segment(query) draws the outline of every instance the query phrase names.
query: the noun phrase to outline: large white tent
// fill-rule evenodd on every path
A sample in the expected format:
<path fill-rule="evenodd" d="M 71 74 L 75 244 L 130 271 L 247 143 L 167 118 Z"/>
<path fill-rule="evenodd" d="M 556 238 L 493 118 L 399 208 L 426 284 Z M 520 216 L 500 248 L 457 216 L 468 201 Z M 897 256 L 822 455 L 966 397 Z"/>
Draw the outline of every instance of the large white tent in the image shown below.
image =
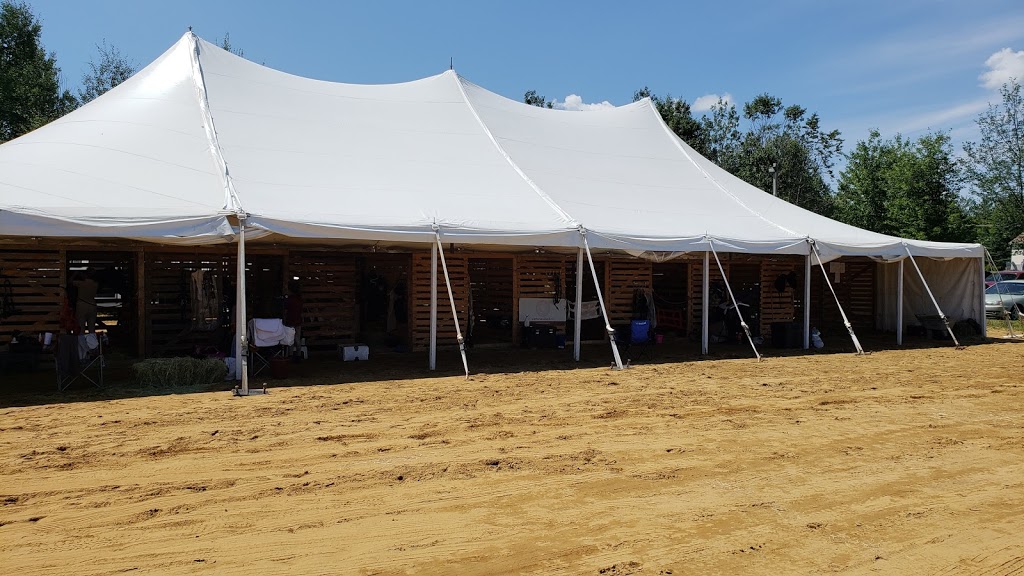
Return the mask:
<path fill-rule="evenodd" d="M 956 272 L 935 274 L 961 316 L 983 320 L 981 245 L 928 242 L 891 237 L 852 227 L 796 207 L 740 180 L 699 155 L 668 129 L 649 99 L 610 109 L 574 112 L 533 107 L 487 91 L 450 71 L 417 81 L 387 85 L 352 85 L 296 77 L 240 58 L 188 33 L 150 65 L 103 96 L 47 126 L 0 146 L 0 236 L 134 238 L 163 243 L 199 244 L 236 241 L 242 220 L 250 239 L 264 235 L 307 239 L 405 243 L 446 243 L 579 249 L 611 250 L 662 258 L 678 253 L 707 251 L 805 255 L 809 264 L 845 256 L 866 256 L 893 263 L 909 256 L 961 260 Z"/>

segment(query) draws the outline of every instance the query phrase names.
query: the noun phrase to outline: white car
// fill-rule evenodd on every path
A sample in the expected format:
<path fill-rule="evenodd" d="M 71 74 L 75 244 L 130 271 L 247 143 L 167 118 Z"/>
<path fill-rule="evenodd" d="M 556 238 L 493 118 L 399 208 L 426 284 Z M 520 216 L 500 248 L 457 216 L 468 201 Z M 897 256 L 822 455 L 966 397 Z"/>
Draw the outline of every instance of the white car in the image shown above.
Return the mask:
<path fill-rule="evenodd" d="M 1002 319 L 1004 315 L 1003 310 L 1008 311 L 1011 319 L 1016 320 L 1024 313 L 1024 280 L 1011 280 L 999 282 L 985 289 L 985 309 L 987 317 Z"/>

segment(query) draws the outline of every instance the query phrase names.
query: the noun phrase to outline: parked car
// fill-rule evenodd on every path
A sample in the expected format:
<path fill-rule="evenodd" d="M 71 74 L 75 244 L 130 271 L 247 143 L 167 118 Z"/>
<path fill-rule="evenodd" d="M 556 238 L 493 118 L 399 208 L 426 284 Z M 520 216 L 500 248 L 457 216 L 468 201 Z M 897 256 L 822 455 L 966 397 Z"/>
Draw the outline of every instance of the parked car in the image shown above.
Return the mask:
<path fill-rule="evenodd" d="M 1017 271 L 1015 270 L 1004 270 L 998 272 L 990 273 L 985 280 L 986 287 L 990 287 L 997 281 L 1024 280 L 1024 270 Z"/>
<path fill-rule="evenodd" d="M 998 282 L 985 290 L 985 309 L 987 317 L 1003 318 L 1003 309 L 1009 311 L 1011 319 L 1017 320 L 1024 311 L 1024 279 Z"/>

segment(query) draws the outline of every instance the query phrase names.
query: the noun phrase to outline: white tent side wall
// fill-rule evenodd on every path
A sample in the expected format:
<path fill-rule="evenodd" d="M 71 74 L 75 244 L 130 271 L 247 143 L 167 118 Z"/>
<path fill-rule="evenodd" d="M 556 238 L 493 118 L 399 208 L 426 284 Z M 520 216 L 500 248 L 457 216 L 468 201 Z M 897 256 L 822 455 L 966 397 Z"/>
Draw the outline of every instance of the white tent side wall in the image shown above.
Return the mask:
<path fill-rule="evenodd" d="M 939 259 L 916 257 L 918 265 L 944 314 L 949 318 L 951 323 L 971 317 L 984 327 L 985 319 L 982 296 L 984 287 L 981 281 L 981 259 L 974 258 Z M 897 321 L 897 290 L 899 262 L 878 263 L 876 296 L 877 310 L 876 329 L 895 332 Z M 904 278 L 904 296 L 903 317 L 906 325 L 919 324 L 916 315 L 933 316 L 937 314 L 935 307 L 916 273 L 908 261 L 905 267 Z"/>

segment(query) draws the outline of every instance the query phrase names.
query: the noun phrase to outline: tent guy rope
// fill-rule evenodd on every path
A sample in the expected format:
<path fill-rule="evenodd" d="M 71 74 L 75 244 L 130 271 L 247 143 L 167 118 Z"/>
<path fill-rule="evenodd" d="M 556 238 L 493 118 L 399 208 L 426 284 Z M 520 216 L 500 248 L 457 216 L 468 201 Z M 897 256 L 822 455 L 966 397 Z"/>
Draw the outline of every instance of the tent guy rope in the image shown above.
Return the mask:
<path fill-rule="evenodd" d="M 944 313 L 939 305 L 915 259 L 908 246 L 904 242 L 904 247 L 908 256 L 914 267 L 941 319 L 951 337 L 954 342 L 956 349 L 963 349 L 955 336 L 950 325 L 947 317 Z"/>
<path fill-rule="evenodd" d="M 435 228 L 436 245 L 438 254 L 441 262 L 454 321 L 462 361 L 467 381 L 469 376 L 468 364 L 464 338 L 462 334 L 448 270 L 446 263 L 439 231 Z"/>
<path fill-rule="evenodd" d="M 592 255 L 590 250 L 585 231 L 580 227 L 580 233 L 582 237 L 584 246 L 595 285 L 599 303 L 605 323 L 605 327 L 608 335 L 614 359 L 614 365 L 616 369 L 622 370 L 623 366 L 615 339 L 615 331 L 611 325 L 610 320 L 601 291 Z"/>
<path fill-rule="evenodd" d="M 825 268 L 819 252 L 813 241 L 808 240 L 812 252 L 817 260 L 825 280 L 834 298 L 841 315 L 844 324 L 859 355 L 864 355 L 865 353 L 845 312 Z"/>
<path fill-rule="evenodd" d="M 740 310 L 739 305 L 732 291 L 726 274 L 715 249 L 712 238 L 708 238 L 707 241 L 712 254 L 713 254 L 724 281 L 727 291 L 740 320 L 740 324 L 759 362 L 762 358 L 753 341 L 749 327 L 746 323 Z M 706 302 L 703 307 L 707 309 Z"/>

